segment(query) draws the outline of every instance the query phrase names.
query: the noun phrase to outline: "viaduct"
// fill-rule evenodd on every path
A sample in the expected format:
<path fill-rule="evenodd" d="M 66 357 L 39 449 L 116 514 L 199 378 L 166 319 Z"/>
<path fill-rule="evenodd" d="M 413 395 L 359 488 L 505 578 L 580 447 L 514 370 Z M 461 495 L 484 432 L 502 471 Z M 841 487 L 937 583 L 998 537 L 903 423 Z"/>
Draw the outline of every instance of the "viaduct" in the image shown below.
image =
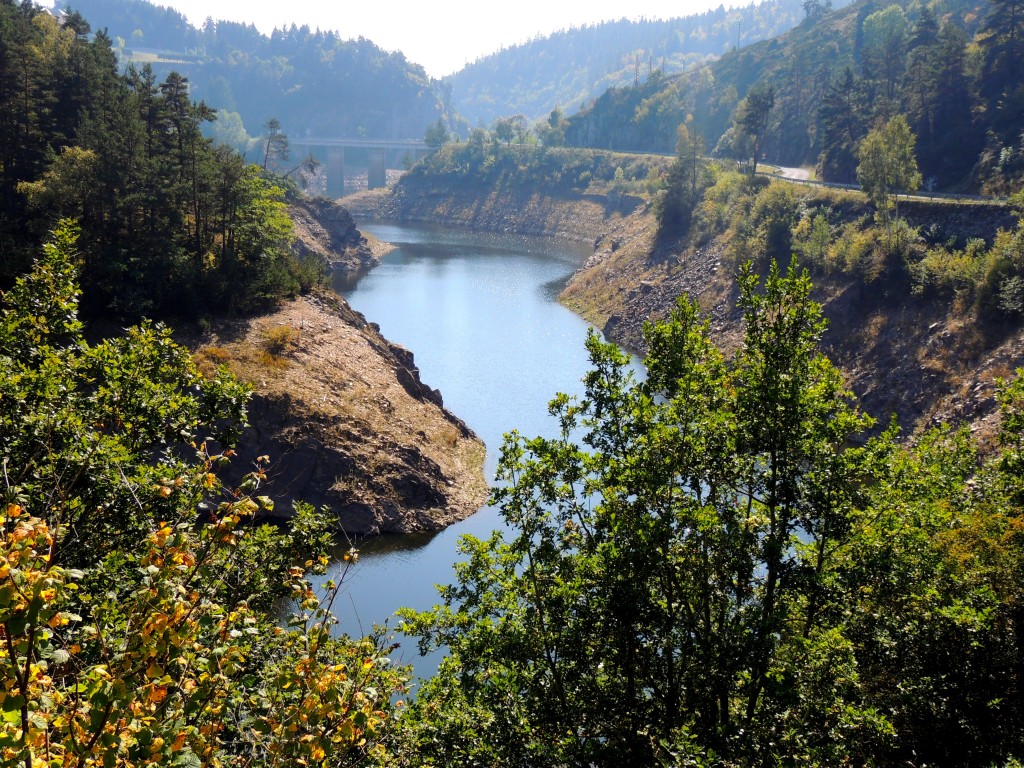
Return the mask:
<path fill-rule="evenodd" d="M 310 153 L 321 156 L 326 153 L 326 173 L 327 193 L 329 197 L 342 197 L 344 190 L 345 150 L 358 150 L 361 156 L 368 155 L 368 188 L 373 189 L 385 186 L 389 158 L 393 159 L 393 168 L 406 156 L 414 162 L 426 155 L 429 149 L 422 140 L 404 140 L 355 138 L 351 139 L 289 136 L 289 146 L 303 155 Z"/>

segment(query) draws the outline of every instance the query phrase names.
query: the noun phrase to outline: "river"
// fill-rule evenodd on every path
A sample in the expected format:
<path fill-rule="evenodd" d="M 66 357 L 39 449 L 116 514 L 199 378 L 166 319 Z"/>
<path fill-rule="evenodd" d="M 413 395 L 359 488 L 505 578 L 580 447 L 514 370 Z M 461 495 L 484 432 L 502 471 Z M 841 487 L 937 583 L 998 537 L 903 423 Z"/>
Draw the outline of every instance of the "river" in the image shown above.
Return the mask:
<path fill-rule="evenodd" d="M 464 420 L 487 444 L 486 475 L 492 480 L 504 434 L 514 428 L 526 436 L 557 434 L 557 425 L 547 412 L 547 403 L 557 392 L 580 393 L 588 362 L 584 345 L 588 324 L 555 301 L 565 281 L 591 252 L 589 246 L 529 237 L 473 233 L 445 227 L 360 223 L 360 229 L 397 246 L 378 267 L 354 281 L 338 274 L 334 287 L 387 338 L 413 351 L 423 382 L 441 391 L 446 407 Z M 458 537 L 467 533 L 486 538 L 501 522 L 497 511 L 487 506 L 468 519 L 437 534 L 380 537 L 359 542 L 360 560 L 346 575 L 343 590 L 334 605 L 343 631 L 353 636 L 367 633 L 374 623 L 395 625 L 394 612 L 402 605 L 424 610 L 439 601 L 434 585 L 452 581 Z M 414 664 L 418 675 L 431 674 L 437 663 L 417 659 L 414 640 L 400 637 L 396 660 Z"/>

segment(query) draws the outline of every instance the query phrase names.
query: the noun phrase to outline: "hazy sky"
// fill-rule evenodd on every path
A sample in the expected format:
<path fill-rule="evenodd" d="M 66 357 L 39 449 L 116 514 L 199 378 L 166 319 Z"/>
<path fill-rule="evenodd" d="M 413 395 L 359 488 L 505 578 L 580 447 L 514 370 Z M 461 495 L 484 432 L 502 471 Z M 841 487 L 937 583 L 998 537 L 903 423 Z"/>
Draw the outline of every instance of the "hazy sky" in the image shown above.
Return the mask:
<path fill-rule="evenodd" d="M 151 0 L 157 4 L 173 6 L 199 27 L 207 17 L 252 23 L 263 33 L 292 23 L 339 32 L 344 39 L 363 36 L 386 50 L 401 50 L 411 61 L 423 65 L 429 74 L 438 78 L 451 73 L 482 56 L 540 35 L 571 27 L 622 18 L 670 18 L 699 13 L 722 4 L 722 0 L 523 0 L 500 2 L 475 0 Z M 745 0 L 723 3 L 728 7 L 747 4 Z"/>

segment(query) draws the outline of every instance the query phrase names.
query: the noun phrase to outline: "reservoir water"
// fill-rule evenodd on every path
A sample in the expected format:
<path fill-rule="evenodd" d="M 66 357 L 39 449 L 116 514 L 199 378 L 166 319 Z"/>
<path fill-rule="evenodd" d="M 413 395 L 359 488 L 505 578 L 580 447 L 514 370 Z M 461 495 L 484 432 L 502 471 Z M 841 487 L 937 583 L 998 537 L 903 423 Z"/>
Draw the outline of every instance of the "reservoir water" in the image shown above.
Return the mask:
<path fill-rule="evenodd" d="M 379 325 L 385 337 L 412 350 L 423 381 L 442 392 L 445 406 L 465 421 L 487 443 L 486 475 L 492 480 L 504 433 L 514 429 L 529 437 L 556 434 L 557 425 L 547 412 L 548 401 L 558 392 L 581 393 L 581 379 L 588 366 L 584 342 L 589 325 L 555 301 L 561 286 L 592 250 L 586 246 L 537 238 L 474 233 L 438 227 L 359 223 L 360 229 L 397 246 L 377 267 L 354 283 L 339 275 L 334 285 L 358 312 Z M 402 605 L 424 610 L 439 601 L 434 585 L 452 581 L 458 537 L 466 533 L 485 538 L 502 523 L 496 510 L 486 507 L 468 519 L 437 534 L 380 537 L 357 542 L 362 557 L 346 575 L 343 590 L 335 604 L 342 630 L 352 635 L 366 634 L 374 623 L 395 625 L 394 612 Z M 397 660 L 415 664 L 418 675 L 432 674 L 431 664 L 417 660 L 414 640 L 399 637 L 402 646 L 395 654 Z"/>

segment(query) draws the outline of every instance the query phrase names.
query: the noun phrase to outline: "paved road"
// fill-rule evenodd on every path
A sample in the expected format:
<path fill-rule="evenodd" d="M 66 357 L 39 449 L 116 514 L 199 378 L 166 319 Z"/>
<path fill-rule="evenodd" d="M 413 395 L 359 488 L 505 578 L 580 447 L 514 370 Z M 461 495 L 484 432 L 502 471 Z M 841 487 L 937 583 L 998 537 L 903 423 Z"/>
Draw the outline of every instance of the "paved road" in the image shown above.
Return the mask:
<path fill-rule="evenodd" d="M 806 181 L 810 180 L 811 173 L 808 169 L 793 167 L 777 167 L 776 174 L 777 175 L 783 178 L 801 181 Z"/>
<path fill-rule="evenodd" d="M 856 185 L 843 184 L 819 181 L 810 179 L 811 172 L 807 169 L 803 168 L 772 166 L 765 166 L 765 171 L 758 170 L 759 174 L 776 178 L 782 178 L 799 183 L 810 185 L 858 191 L 860 187 Z M 1007 204 L 1007 198 L 999 196 L 977 195 L 918 191 L 912 194 L 899 193 L 898 197 L 904 199 L 971 201 L 988 202 L 1003 205 Z"/>

